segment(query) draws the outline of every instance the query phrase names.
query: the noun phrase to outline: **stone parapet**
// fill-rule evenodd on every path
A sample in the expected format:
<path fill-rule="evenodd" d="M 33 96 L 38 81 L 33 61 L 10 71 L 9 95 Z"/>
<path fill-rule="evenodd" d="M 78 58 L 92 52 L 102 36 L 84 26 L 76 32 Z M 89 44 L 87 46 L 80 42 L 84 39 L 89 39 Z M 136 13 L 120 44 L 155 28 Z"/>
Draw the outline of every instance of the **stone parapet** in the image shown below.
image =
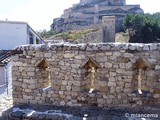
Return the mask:
<path fill-rule="evenodd" d="M 154 51 L 160 50 L 160 43 L 142 44 L 144 43 L 123 43 L 125 44 L 121 43 L 84 43 L 78 44 L 62 43 L 55 43 L 57 44 L 39 45 L 29 45 L 23 46 L 25 45 L 16 48 L 14 51 L 25 50 L 64 50 L 62 51 L 67 50 L 89 50 L 90 47 L 90 51 L 94 51 L 105 50 L 103 51 L 110 50 L 123 50 L 140 51 L 151 51 L 156 50 Z"/>
<path fill-rule="evenodd" d="M 130 44 L 108 43 L 90 43 L 86 44 L 60 44 L 38 45 L 21 46 L 12 51 L 16 54 L 12 57 L 13 65 L 12 69 L 13 89 L 13 98 L 14 104 L 25 103 L 49 105 L 72 106 L 87 106 L 110 107 L 135 107 L 139 106 L 143 107 L 152 106 L 157 106 L 160 102 L 160 75 L 159 77 L 160 69 L 160 44 Z"/>

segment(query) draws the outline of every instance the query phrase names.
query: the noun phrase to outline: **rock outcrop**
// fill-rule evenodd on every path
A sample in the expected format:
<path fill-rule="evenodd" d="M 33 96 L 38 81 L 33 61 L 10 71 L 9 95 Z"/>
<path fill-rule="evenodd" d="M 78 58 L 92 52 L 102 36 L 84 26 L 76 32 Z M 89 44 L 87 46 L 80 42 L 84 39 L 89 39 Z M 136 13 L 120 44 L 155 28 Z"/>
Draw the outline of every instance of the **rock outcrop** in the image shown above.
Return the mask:
<path fill-rule="evenodd" d="M 121 24 L 124 17 L 127 13 L 143 13 L 143 11 L 140 7 L 140 5 L 126 5 L 126 1 L 124 0 L 80 0 L 80 3 L 74 5 L 71 8 L 64 10 L 64 14 L 59 18 L 54 19 L 52 24 L 51 27 L 54 30 L 58 32 L 62 32 L 70 30 L 82 29 L 94 27 L 97 27 L 101 25 L 102 17 L 105 16 L 116 16 L 116 31 L 118 31 L 122 28 Z"/>

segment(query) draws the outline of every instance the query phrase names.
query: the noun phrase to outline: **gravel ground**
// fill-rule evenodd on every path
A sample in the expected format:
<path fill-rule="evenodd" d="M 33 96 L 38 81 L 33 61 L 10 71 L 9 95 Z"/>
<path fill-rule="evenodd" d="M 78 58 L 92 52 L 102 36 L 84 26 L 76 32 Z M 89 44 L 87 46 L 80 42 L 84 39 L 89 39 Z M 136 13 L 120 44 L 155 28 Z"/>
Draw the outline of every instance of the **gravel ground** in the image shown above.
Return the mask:
<path fill-rule="evenodd" d="M 13 106 L 12 102 L 13 104 L 12 96 L 10 95 L 6 95 L 4 96 L 0 96 L 0 117 L 2 113 L 2 112 L 12 107 Z"/>
<path fill-rule="evenodd" d="M 11 83 L 7 89 L 7 86 L 5 85 L 0 87 L 0 117 L 1 119 L 2 112 L 12 107 L 13 105 L 12 93 L 11 86 L 12 88 Z"/>
<path fill-rule="evenodd" d="M 125 108 L 118 109 L 116 108 L 106 108 L 88 107 L 67 107 L 53 106 L 39 105 L 34 105 L 24 104 L 20 105 L 17 105 L 15 106 L 11 109 L 7 111 L 6 111 L 4 115 L 8 116 L 9 113 L 10 117 L 4 118 L 8 120 L 15 118 L 18 118 L 15 120 L 20 120 L 18 119 L 25 120 L 160 120 L 160 110 L 152 110 L 134 109 L 136 110 Z M 154 118 L 153 117 L 139 118 L 133 117 L 129 117 L 133 114 L 156 114 L 159 116 Z"/>

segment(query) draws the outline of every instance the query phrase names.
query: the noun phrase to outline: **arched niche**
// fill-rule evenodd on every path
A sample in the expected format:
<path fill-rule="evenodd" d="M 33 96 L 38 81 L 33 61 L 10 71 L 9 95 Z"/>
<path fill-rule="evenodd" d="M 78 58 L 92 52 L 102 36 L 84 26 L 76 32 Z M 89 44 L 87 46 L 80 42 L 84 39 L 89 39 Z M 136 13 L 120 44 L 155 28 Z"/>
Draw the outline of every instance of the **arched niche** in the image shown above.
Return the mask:
<path fill-rule="evenodd" d="M 81 66 L 82 70 L 82 75 L 83 73 L 82 77 L 83 75 L 82 82 L 82 89 L 87 92 L 91 93 L 95 91 L 99 90 L 99 86 L 98 81 L 99 77 L 98 79 L 98 68 L 100 68 L 100 65 L 96 62 L 98 61 L 96 61 L 92 58 L 87 58 L 83 63 Z"/>
<path fill-rule="evenodd" d="M 49 65 L 47 61 L 44 59 L 42 61 L 41 59 L 38 63 L 37 61 L 36 68 L 36 75 L 38 83 L 38 87 L 40 88 L 44 88 L 50 86 L 51 86 L 50 73 L 51 75 Z"/>
<path fill-rule="evenodd" d="M 139 93 L 137 94 L 141 94 L 146 93 L 146 91 L 150 90 L 149 89 L 146 85 L 147 79 L 146 75 L 147 73 L 146 74 L 147 69 L 151 68 L 151 65 L 149 61 L 143 58 L 138 58 L 134 64 L 133 66 L 135 70 L 135 73 L 133 82 L 132 86 L 133 84 L 133 90 L 137 92 Z"/>
<path fill-rule="evenodd" d="M 49 66 L 47 62 L 45 61 L 47 60 L 42 59 L 44 60 L 39 61 L 36 66 L 37 67 L 40 69 L 45 69 L 49 68 Z"/>
<path fill-rule="evenodd" d="M 151 66 L 150 62 L 143 58 L 138 58 L 134 64 L 134 68 L 137 69 L 139 69 L 146 70 L 147 68 L 151 68 Z"/>

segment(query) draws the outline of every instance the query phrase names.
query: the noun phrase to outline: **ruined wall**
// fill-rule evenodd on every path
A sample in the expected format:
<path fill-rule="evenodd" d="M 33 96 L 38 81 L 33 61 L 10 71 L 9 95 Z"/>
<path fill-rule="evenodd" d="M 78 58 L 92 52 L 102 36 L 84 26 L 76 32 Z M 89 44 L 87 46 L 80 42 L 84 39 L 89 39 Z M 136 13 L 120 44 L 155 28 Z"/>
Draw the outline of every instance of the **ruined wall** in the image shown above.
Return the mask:
<path fill-rule="evenodd" d="M 101 28 L 99 28 L 99 30 L 92 32 L 86 34 L 83 38 L 84 39 L 80 39 L 76 41 L 79 43 L 98 43 L 102 42 L 104 37 L 103 36 L 103 29 Z"/>
<path fill-rule="evenodd" d="M 60 44 L 48 46 L 47 45 L 37 46 L 25 46 L 17 48 L 15 51 L 19 51 L 17 55 L 13 56 L 13 66 L 12 70 L 13 78 L 13 99 L 15 104 L 22 103 L 43 104 L 56 105 L 79 106 L 97 106 L 101 107 L 106 106 L 112 107 L 111 106 L 133 107 L 140 106 L 156 105 L 160 104 L 160 75 L 159 77 L 160 69 L 160 44 L 149 44 L 145 45 L 141 44 L 102 44 Z"/>

